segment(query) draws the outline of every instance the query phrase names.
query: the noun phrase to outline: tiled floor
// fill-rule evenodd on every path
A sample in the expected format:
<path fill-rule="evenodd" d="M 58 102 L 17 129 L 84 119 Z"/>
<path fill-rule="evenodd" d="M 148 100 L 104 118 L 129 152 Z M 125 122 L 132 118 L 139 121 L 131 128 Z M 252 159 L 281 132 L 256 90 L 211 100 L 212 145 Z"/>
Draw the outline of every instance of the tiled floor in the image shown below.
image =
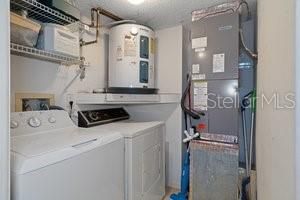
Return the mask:
<path fill-rule="evenodd" d="M 174 193 L 177 193 L 179 191 L 177 189 L 171 188 L 166 188 L 166 195 L 164 199 L 162 200 L 169 200 L 170 195 Z"/>

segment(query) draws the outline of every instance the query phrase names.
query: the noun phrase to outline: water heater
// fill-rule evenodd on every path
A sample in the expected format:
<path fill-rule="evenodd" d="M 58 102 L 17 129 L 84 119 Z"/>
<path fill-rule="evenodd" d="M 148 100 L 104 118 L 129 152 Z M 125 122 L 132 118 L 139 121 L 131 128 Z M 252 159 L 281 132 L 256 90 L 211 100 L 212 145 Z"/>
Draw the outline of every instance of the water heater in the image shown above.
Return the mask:
<path fill-rule="evenodd" d="M 154 31 L 150 28 L 142 25 L 134 24 L 121 24 L 111 28 L 109 35 L 109 69 L 108 86 L 107 91 L 111 93 L 156 93 L 155 85 L 154 58 L 155 53 L 154 36 L 155 36 Z"/>

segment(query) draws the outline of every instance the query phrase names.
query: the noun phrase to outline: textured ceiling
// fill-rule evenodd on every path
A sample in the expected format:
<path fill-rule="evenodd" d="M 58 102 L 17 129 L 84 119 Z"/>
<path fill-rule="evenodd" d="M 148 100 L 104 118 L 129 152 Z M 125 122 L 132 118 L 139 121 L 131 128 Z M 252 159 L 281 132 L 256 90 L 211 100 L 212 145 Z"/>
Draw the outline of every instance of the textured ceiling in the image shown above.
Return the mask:
<path fill-rule="evenodd" d="M 134 5 L 130 4 L 127 0 L 78 0 L 79 5 L 84 15 L 89 16 L 90 8 L 99 6 L 107 10 L 112 12 L 121 17 L 125 19 L 131 19 L 135 20 L 139 23 L 147 25 L 155 29 L 173 26 L 191 20 L 191 12 L 200 8 L 208 7 L 222 2 L 226 2 L 226 0 L 147 0 L 142 4 L 138 5 Z M 254 4 L 255 0 L 248 0 L 249 4 Z"/>

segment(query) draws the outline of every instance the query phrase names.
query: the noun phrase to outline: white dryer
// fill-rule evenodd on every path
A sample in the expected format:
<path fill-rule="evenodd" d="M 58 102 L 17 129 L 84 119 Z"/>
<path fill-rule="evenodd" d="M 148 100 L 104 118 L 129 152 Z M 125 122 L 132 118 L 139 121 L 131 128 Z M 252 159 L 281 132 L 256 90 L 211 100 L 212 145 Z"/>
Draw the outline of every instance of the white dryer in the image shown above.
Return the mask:
<path fill-rule="evenodd" d="M 38 112 L 11 113 L 11 168 L 12 200 L 109 200 L 119 200 L 124 199 L 124 137 L 118 133 L 104 129 L 100 130 L 81 129 L 75 126 L 69 118 L 67 113 L 63 111 L 44 111 Z"/>
<path fill-rule="evenodd" d="M 127 119 L 130 117 L 125 110 L 121 108 L 117 108 L 115 109 L 111 109 L 88 111 L 83 111 L 79 113 L 79 124 L 88 127 L 96 126 L 90 130 L 101 131 L 102 129 L 120 132 L 125 138 L 125 186 L 126 200 L 161 200 L 165 194 L 165 126 L 163 122 L 136 122 L 128 120 L 116 122 L 114 120 Z M 100 125 L 100 124 L 107 123 L 109 124 Z"/>

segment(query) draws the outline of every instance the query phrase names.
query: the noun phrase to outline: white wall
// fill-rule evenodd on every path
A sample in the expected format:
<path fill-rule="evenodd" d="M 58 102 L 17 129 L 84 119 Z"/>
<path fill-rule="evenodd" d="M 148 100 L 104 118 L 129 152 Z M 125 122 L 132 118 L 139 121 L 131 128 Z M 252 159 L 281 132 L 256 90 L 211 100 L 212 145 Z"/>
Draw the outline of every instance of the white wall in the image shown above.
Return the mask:
<path fill-rule="evenodd" d="M 295 111 L 292 109 L 276 109 L 271 105 L 265 105 L 262 109 L 262 102 L 258 100 L 257 121 L 257 163 L 258 195 L 258 200 L 295 200 Z M 272 0 L 258 0 L 258 50 L 259 54 L 258 71 L 258 95 L 263 93 L 267 96 L 271 96 L 274 92 L 278 92 L 282 96 L 290 92 L 295 92 L 295 51 L 295 0 L 276 1 Z"/>
<path fill-rule="evenodd" d="M 180 104 L 164 104 L 162 105 L 156 105 L 128 106 L 127 109 L 132 115 L 133 119 L 141 121 L 145 121 L 156 120 L 165 121 L 166 125 L 166 182 L 167 186 L 175 188 L 180 188 L 181 163 L 182 157 L 181 148 L 182 150 L 182 114 Z M 183 31 L 182 26 L 177 26 L 171 28 L 163 29 L 156 32 L 157 42 L 157 60 L 156 58 L 157 85 L 160 93 L 173 93 L 182 94 L 182 61 L 183 63 L 182 54 L 182 45 Z"/>
<path fill-rule="evenodd" d="M 6 19 L 9 19 L 9 0 L 2 0 L 0 8 L 0 25 L 1 23 L 0 36 L 1 40 L 0 45 L 0 85 L 1 89 L 0 90 L 0 128 L 1 126 L 0 133 L 0 200 L 9 200 L 9 156 L 9 112 L 10 114 L 9 107 L 9 79 L 10 75 L 9 74 L 10 62 L 9 57 L 10 53 L 9 46 L 9 21 Z"/>
<path fill-rule="evenodd" d="M 160 30 L 156 31 L 157 48 L 156 61 L 156 69 L 157 85 L 160 93 L 181 93 L 182 89 L 182 78 L 181 80 L 182 72 L 182 61 L 183 63 L 182 54 L 182 25 L 174 27 Z"/>
<path fill-rule="evenodd" d="M 296 53 L 296 95 L 297 105 L 300 105 L 300 48 L 299 50 L 300 44 L 300 0 L 296 1 L 296 47 L 295 45 Z M 300 118 L 300 106 L 296 107 L 296 200 L 300 200 L 300 122 L 299 124 Z"/>
<path fill-rule="evenodd" d="M 77 78 L 73 85 L 65 92 L 65 88 L 74 77 L 78 69 L 78 66 L 72 66 L 68 67 L 49 62 L 41 61 L 34 59 L 16 56 L 12 56 L 11 61 L 11 93 L 12 97 L 11 102 L 11 110 L 14 111 L 15 107 L 14 95 L 17 92 L 50 93 L 55 94 L 56 100 L 56 104 L 61 106 L 66 107 L 66 94 L 85 91 L 90 92 L 96 88 L 104 88 L 106 85 L 106 67 L 107 58 L 106 60 L 107 39 L 105 34 L 108 30 L 103 29 L 100 35 L 100 39 L 99 43 L 83 47 L 83 55 L 91 65 L 87 68 L 86 77 L 82 82 Z M 83 37 L 88 41 L 95 39 L 94 34 L 87 34 Z"/>

